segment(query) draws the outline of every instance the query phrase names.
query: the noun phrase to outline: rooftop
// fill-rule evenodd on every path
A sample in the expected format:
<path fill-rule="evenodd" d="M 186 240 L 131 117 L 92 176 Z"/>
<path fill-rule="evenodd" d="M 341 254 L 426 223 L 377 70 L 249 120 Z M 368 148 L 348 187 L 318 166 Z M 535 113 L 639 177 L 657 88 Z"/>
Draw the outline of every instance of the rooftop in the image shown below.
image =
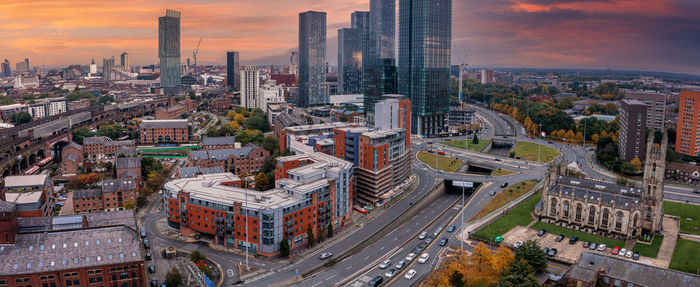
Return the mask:
<path fill-rule="evenodd" d="M 192 178 L 196 176 L 198 174 L 203 174 L 222 173 L 224 172 L 222 167 L 220 166 L 213 167 L 209 168 L 201 168 L 198 166 L 193 166 L 191 167 L 180 167 L 179 170 L 179 177 L 182 178 Z"/>
<path fill-rule="evenodd" d="M 6 201 L 9 202 L 17 204 L 21 204 L 34 203 L 39 202 L 43 193 L 43 191 L 36 191 L 32 192 L 28 192 L 10 193 L 6 193 Z"/>
<path fill-rule="evenodd" d="M 141 128 L 188 128 L 188 119 L 165 119 L 163 120 L 143 120 L 141 124 Z"/>
<path fill-rule="evenodd" d="M 122 179 L 116 179 L 104 180 L 102 183 L 102 192 L 128 191 L 132 191 L 136 190 L 135 182 L 131 179 L 124 178 Z"/>
<path fill-rule="evenodd" d="M 11 176 L 7 176 L 5 179 L 5 187 L 14 187 L 33 186 L 37 186 L 44 185 L 47 178 L 47 174 L 39 174 L 37 175 Z"/>
<path fill-rule="evenodd" d="M 286 130 L 293 132 L 311 131 L 320 130 L 329 130 L 335 128 L 337 128 L 346 127 L 350 125 L 349 123 L 339 122 L 330 122 L 332 123 L 328 123 L 311 125 L 295 126 L 287 127 Z"/>
<path fill-rule="evenodd" d="M 85 190 L 77 190 L 73 191 L 73 198 L 76 199 L 96 198 L 101 197 L 102 193 L 102 189 L 87 189 Z"/>
<path fill-rule="evenodd" d="M 236 141 L 235 142 L 235 137 L 231 136 L 229 137 L 204 137 L 202 145 L 207 146 L 212 145 L 216 146 L 217 145 L 234 145 Z"/>
<path fill-rule="evenodd" d="M 258 146 L 252 143 L 249 143 L 244 146 L 240 148 L 226 149 L 213 150 L 209 150 L 191 151 L 190 156 L 194 161 L 211 159 L 209 160 L 223 160 L 227 159 L 231 157 L 240 158 L 244 158 L 248 157 L 251 153 L 259 148 Z"/>

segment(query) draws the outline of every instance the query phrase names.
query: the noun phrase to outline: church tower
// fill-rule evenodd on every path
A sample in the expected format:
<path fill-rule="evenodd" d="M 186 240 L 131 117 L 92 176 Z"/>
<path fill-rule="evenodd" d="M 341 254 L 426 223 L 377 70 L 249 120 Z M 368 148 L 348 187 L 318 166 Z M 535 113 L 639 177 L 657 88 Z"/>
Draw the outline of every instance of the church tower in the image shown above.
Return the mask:
<path fill-rule="evenodd" d="M 644 165 L 644 173 L 642 193 L 642 227 L 652 232 L 657 233 L 662 229 L 663 207 L 664 173 L 665 173 L 666 161 L 665 163 L 668 138 L 667 134 L 664 133 L 661 144 L 654 144 L 654 133 L 650 132 L 647 143 L 646 159 Z"/>

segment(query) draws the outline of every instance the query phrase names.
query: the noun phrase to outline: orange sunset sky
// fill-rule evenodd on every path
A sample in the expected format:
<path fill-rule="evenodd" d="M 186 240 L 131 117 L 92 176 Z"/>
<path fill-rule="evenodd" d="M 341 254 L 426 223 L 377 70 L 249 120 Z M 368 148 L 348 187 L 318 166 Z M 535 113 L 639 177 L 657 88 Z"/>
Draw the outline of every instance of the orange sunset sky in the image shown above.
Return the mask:
<path fill-rule="evenodd" d="M 225 64 L 225 50 L 237 50 L 244 64 L 287 64 L 290 52 L 297 47 L 298 13 L 308 10 L 327 11 L 328 60 L 333 66 L 337 58 L 337 28 L 349 27 L 350 12 L 369 9 L 369 0 L 256 0 L 147 1 L 127 0 L 116 1 L 78 0 L 0 0 L 0 59 L 8 58 L 13 68 L 15 63 L 29 57 L 31 66 L 55 67 L 70 64 L 87 64 L 93 57 L 99 63 L 103 57 L 117 56 L 126 50 L 130 55 L 132 64 L 149 64 L 157 62 L 157 17 L 164 15 L 166 8 L 182 11 L 182 58 L 190 57 L 198 39 L 203 38 L 197 61 L 206 64 Z M 460 62 L 465 49 L 469 54 L 467 61 L 470 66 L 515 67 L 546 67 L 631 69 L 700 74 L 700 0 L 453 0 L 453 63 Z"/>

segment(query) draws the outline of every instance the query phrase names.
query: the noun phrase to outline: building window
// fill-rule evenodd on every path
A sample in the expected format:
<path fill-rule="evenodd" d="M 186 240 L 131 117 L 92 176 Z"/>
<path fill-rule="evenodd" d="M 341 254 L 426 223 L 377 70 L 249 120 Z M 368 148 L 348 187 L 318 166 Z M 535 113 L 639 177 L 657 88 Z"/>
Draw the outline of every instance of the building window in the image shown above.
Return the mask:
<path fill-rule="evenodd" d="M 576 208 L 576 213 L 575 217 L 576 221 L 581 221 L 582 213 L 582 205 L 579 203 Z"/>
<path fill-rule="evenodd" d="M 564 201 L 563 210 L 563 216 L 564 218 L 568 218 L 569 216 L 569 205 L 568 201 Z"/>
<path fill-rule="evenodd" d="M 609 213 L 607 209 L 604 209 L 603 212 L 603 217 L 601 223 L 602 227 L 607 227 L 608 223 Z"/>
<path fill-rule="evenodd" d="M 615 229 L 619 231 L 622 227 L 622 223 L 623 219 L 624 216 L 622 212 L 618 211 L 616 214 L 616 218 Z"/>
<path fill-rule="evenodd" d="M 595 219 L 595 215 L 596 211 L 594 207 L 591 207 L 589 213 L 589 224 L 594 224 Z"/>

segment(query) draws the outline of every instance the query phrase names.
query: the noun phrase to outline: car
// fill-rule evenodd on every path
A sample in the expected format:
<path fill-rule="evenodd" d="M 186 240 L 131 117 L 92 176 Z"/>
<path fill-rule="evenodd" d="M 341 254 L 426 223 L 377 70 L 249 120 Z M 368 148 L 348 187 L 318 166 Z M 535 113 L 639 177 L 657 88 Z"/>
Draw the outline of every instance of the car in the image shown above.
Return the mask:
<path fill-rule="evenodd" d="M 509 183 L 505 182 L 501 184 L 500 187 L 503 188 L 507 187 L 509 185 L 507 184 Z"/>
<path fill-rule="evenodd" d="M 447 230 L 447 232 L 451 232 L 450 233 L 455 231 L 456 227 L 455 225 L 450 225 Z"/>
<path fill-rule="evenodd" d="M 149 261 L 152 260 L 152 254 L 149 252 L 147 252 L 145 256 L 145 259 Z"/>
<path fill-rule="evenodd" d="M 425 239 L 425 243 L 428 244 L 431 242 L 432 242 L 433 238 L 432 234 L 431 236 L 429 236 Z"/>
<path fill-rule="evenodd" d="M 433 236 L 438 236 L 438 235 L 442 230 L 441 226 L 440 228 L 437 228 L 435 232 L 434 231 Z"/>
<path fill-rule="evenodd" d="M 378 268 L 379 267 L 380 269 L 384 269 L 391 265 L 391 260 L 389 259 L 387 259 L 383 261 L 379 264 Z"/>
<path fill-rule="evenodd" d="M 546 256 L 549 252 L 550 250 L 548 247 L 544 247 L 543 250 Z"/>
<path fill-rule="evenodd" d="M 625 255 L 625 257 L 630 258 L 634 257 L 633 256 L 633 252 L 632 250 L 628 250 Z"/>
<path fill-rule="evenodd" d="M 378 276 L 369 281 L 368 286 L 372 287 L 376 287 L 380 286 L 383 282 L 383 277 L 379 276 Z"/>
<path fill-rule="evenodd" d="M 328 252 L 324 252 L 319 255 L 319 259 L 324 260 L 331 257 L 332 255 L 332 253 Z"/>
<path fill-rule="evenodd" d="M 144 248 L 148 250 L 149 248 L 150 250 L 150 243 L 148 239 L 146 237 L 143 242 L 144 246 Z"/>
<path fill-rule="evenodd" d="M 149 273 L 155 273 L 156 271 L 156 269 L 155 265 L 151 264 L 152 265 L 149 265 L 148 269 Z"/>
<path fill-rule="evenodd" d="M 426 238 L 427 234 L 427 232 L 423 232 L 419 235 L 418 239 L 420 240 L 424 240 Z"/>
<path fill-rule="evenodd" d="M 584 242 L 583 243 L 583 248 L 588 248 L 590 246 L 590 242 L 586 241 Z"/>
<path fill-rule="evenodd" d="M 693 191 L 693 193 L 698 194 L 700 194 L 700 189 L 697 189 Z"/>
<path fill-rule="evenodd" d="M 626 248 L 622 248 L 621 250 L 620 248 L 618 255 L 623 256 L 625 256 L 626 252 L 627 254 L 627 250 Z"/>
<path fill-rule="evenodd" d="M 406 261 L 404 260 L 402 260 L 398 262 L 395 266 L 396 269 L 399 270 L 406 266 Z"/>
<path fill-rule="evenodd" d="M 146 238 L 147 236 L 146 232 L 146 228 L 142 226 L 140 229 L 140 234 L 141 238 Z"/>
<path fill-rule="evenodd" d="M 577 236 L 572 236 L 569 240 L 569 244 L 571 245 L 575 244 L 578 240 Z"/>
<path fill-rule="evenodd" d="M 416 274 L 417 272 L 413 269 L 409 270 L 405 275 L 404 278 L 409 280 L 413 278 Z"/>
<path fill-rule="evenodd" d="M 416 254 L 414 253 L 410 253 L 406 256 L 405 260 L 408 261 L 412 261 L 415 257 Z"/>
<path fill-rule="evenodd" d="M 546 255 L 551 256 L 555 256 L 557 254 L 558 250 L 555 248 L 551 248 L 553 249 L 550 249 L 548 254 Z"/>
<path fill-rule="evenodd" d="M 519 241 L 515 243 L 513 247 L 516 248 L 518 248 L 522 246 L 523 244 L 523 242 L 521 241 Z"/>
<path fill-rule="evenodd" d="M 419 264 L 422 264 L 426 263 L 429 257 L 429 254 L 427 253 L 422 254 L 419 258 L 418 261 Z"/>
<path fill-rule="evenodd" d="M 392 278 L 395 273 L 396 273 L 396 269 L 393 269 L 393 268 L 389 270 L 383 275 L 388 278 Z"/>
<path fill-rule="evenodd" d="M 422 245 L 422 244 L 418 246 L 414 249 L 413 253 L 419 254 L 424 248 Z"/>
<path fill-rule="evenodd" d="M 444 237 L 440 240 L 439 245 L 441 246 L 445 246 L 448 242 L 448 238 Z"/>
<path fill-rule="evenodd" d="M 492 191 L 488 194 L 491 196 L 495 196 L 496 195 L 496 191 Z"/>
<path fill-rule="evenodd" d="M 503 161 L 501 159 L 497 158 L 495 158 L 495 161 L 499 162 Z"/>
<path fill-rule="evenodd" d="M 598 244 L 597 250 L 600 251 L 605 251 L 606 247 L 606 245 L 604 244 L 600 244 L 599 246 Z"/>
<path fill-rule="evenodd" d="M 158 280 L 152 280 L 151 283 L 151 285 L 149 286 L 154 287 L 158 287 L 159 285 L 159 284 Z"/>
<path fill-rule="evenodd" d="M 592 250 L 596 250 L 597 246 L 597 243 L 594 242 L 590 244 L 589 249 Z"/>
<path fill-rule="evenodd" d="M 505 239 L 501 236 L 497 236 L 494 240 L 495 243 L 499 243 L 503 241 Z"/>
<path fill-rule="evenodd" d="M 634 261 L 635 260 L 638 260 L 640 258 L 640 254 L 638 252 L 634 252 L 632 257 Z"/>
<path fill-rule="evenodd" d="M 544 229 L 540 229 L 537 234 L 537 236 L 541 236 L 540 237 L 545 235 L 546 234 L 546 230 Z"/>
<path fill-rule="evenodd" d="M 612 250 L 611 254 L 616 255 L 618 254 L 620 250 L 618 246 L 615 246 Z"/>
<path fill-rule="evenodd" d="M 559 234 L 555 240 L 556 242 L 560 242 L 564 240 L 563 239 L 566 237 L 562 234 L 560 234 L 560 236 Z"/>

